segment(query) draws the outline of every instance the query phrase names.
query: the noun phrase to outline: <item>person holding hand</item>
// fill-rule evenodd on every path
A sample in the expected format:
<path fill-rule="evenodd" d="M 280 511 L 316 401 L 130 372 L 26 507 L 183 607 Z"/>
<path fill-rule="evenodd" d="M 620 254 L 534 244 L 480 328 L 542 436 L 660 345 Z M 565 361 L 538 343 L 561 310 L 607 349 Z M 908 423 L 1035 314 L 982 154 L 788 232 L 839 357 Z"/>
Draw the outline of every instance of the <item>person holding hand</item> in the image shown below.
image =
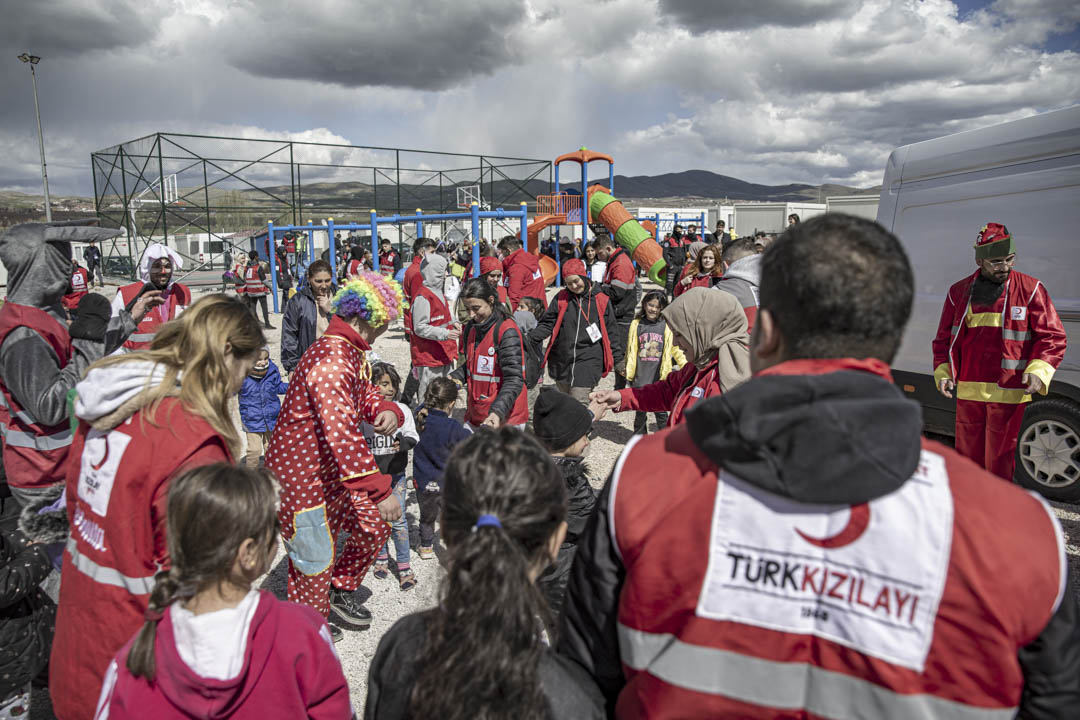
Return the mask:
<path fill-rule="evenodd" d="M 390 534 L 390 524 L 400 518 L 403 509 L 392 492 L 391 477 L 381 472 L 364 436 L 362 423 L 369 423 L 377 434 L 390 435 L 405 421 L 400 406 L 383 398 L 373 381 L 367 356 L 373 342 L 401 315 L 404 301 L 401 286 L 377 273 L 363 272 L 347 280 L 332 299 L 332 315 L 325 333 L 313 343 L 294 370 L 264 463 L 281 482 L 280 524 L 289 558 L 288 600 L 306 604 L 328 617 L 332 608 L 348 625 L 363 628 L 371 624 L 371 614 L 357 602 L 354 593 Z M 341 552 L 335 554 L 336 540 L 343 529 L 350 535 Z"/>

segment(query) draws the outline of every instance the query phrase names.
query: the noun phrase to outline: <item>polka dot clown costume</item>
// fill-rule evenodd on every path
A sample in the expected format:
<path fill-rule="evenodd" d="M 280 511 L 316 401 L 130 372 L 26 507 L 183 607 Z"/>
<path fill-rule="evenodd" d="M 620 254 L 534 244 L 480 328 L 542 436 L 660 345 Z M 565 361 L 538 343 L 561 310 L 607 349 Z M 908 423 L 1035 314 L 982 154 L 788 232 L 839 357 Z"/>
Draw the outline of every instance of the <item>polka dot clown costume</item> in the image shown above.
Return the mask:
<path fill-rule="evenodd" d="M 347 591 L 356 590 L 390 533 L 390 526 L 382 520 L 376 504 L 391 494 L 390 476 L 382 475 L 360 429 L 362 420 L 372 424 L 380 413 L 392 411 L 401 423 L 405 419 L 394 403 L 383 400 L 370 379 L 370 367 L 365 355 L 371 346 L 351 323 L 357 319 L 374 331 L 372 338 L 403 313 L 405 303 L 399 283 L 370 271 L 349 278 L 332 299 L 333 314 L 325 334 L 316 340 L 302 357 L 292 377 L 266 456 L 266 466 L 274 472 L 281 484 L 280 522 L 289 559 L 288 600 L 308 605 L 328 616 L 330 586 Z M 340 554 L 334 555 L 339 531 L 346 530 L 350 534 Z"/>

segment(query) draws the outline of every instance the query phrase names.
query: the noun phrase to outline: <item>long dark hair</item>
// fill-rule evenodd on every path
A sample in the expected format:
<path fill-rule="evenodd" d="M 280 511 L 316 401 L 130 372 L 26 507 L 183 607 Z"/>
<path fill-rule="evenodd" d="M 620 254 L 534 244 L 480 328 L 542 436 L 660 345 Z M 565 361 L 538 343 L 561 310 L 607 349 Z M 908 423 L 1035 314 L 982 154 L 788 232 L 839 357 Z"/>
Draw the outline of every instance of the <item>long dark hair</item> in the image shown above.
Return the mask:
<path fill-rule="evenodd" d="M 546 602 L 529 577 L 530 570 L 548 564 L 548 542 L 567 515 L 567 495 L 564 480 L 548 454 L 535 439 L 519 430 L 504 427 L 497 430 L 481 429 L 452 453 L 444 474 L 442 533 L 449 551 L 448 570 L 432 622 L 427 626 L 422 667 L 410 696 L 410 716 L 450 720 L 512 718 L 516 720 L 547 718 L 547 707 L 540 687 L 539 662 L 544 648 L 538 618 L 549 619 Z M 502 527 L 475 527 L 481 514 L 495 515 Z"/>
<path fill-rule="evenodd" d="M 661 312 L 667 307 L 668 303 L 665 291 L 660 290 L 652 290 L 645 293 L 641 301 L 637 316 L 638 319 L 645 319 L 645 305 L 654 300 L 659 301 L 659 308 Z"/>
<path fill-rule="evenodd" d="M 399 374 L 394 366 L 386 362 L 376 362 L 371 367 L 371 374 L 370 378 L 371 382 L 376 384 L 385 376 L 389 376 L 394 392 L 394 399 L 397 400 L 400 390 L 401 380 Z"/>
<path fill-rule="evenodd" d="M 127 657 L 126 666 L 133 675 L 153 680 L 155 673 L 155 639 L 157 624 L 166 608 L 178 600 L 187 600 L 214 585 L 230 581 L 241 584 L 248 580 L 231 576 L 238 551 L 246 539 L 253 538 L 260 542 L 276 543 L 278 486 L 267 472 L 218 462 L 191 470 L 173 480 L 168 491 L 167 541 L 173 567 L 156 575 L 143 627 L 139 631 Z"/>
<path fill-rule="evenodd" d="M 458 387 L 452 380 L 446 377 L 435 377 L 427 385 L 423 399 L 423 405 L 416 413 L 415 421 L 418 432 L 423 432 L 428 414 L 431 409 L 440 409 L 457 401 L 458 393 Z"/>
<path fill-rule="evenodd" d="M 488 282 L 484 274 L 470 279 L 464 285 L 460 293 L 460 299 L 476 299 L 484 301 L 491 306 L 493 314 L 502 319 L 507 317 L 502 304 L 499 300 L 497 288 Z"/>

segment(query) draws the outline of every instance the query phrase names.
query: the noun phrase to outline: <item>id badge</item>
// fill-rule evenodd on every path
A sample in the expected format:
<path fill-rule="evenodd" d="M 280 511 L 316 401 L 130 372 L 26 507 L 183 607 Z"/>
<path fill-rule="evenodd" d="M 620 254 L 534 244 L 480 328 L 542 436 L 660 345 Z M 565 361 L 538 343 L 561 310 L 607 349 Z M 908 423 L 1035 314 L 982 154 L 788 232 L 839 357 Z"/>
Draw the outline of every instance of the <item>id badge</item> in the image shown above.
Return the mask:
<path fill-rule="evenodd" d="M 596 323 L 591 323 L 586 327 L 586 331 L 592 343 L 596 343 L 601 339 L 602 335 L 598 328 Z"/>

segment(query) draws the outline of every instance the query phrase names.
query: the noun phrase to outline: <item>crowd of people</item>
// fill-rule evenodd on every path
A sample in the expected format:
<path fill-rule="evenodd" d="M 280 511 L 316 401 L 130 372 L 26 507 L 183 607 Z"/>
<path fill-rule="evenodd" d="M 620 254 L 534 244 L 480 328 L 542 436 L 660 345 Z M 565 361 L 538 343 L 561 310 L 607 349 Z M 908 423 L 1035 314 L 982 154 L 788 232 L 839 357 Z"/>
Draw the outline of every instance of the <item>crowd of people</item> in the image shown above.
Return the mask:
<path fill-rule="evenodd" d="M 300 287 L 283 298 L 280 371 L 267 343 L 266 269 L 254 254 L 232 292 L 199 297 L 173 278 L 182 259 L 164 245 L 151 245 L 140 262 L 140 281 L 119 288 L 111 304 L 71 260 L 71 242 L 106 240 L 118 233 L 85 224 L 26 224 L 0 235 L 10 286 L 0 314 L 0 411 L 8 485 L 22 508 L 19 532 L 0 536 L 0 718 L 26 709 L 30 683 L 43 672 L 59 720 L 159 717 L 354 717 L 335 642 L 373 622 L 356 591 L 369 573 L 415 588 L 412 557 L 445 564 L 437 606 L 400 618 L 382 638 L 369 666 L 365 718 L 1024 717 L 1080 716 L 1080 624 L 1060 527 L 1044 501 L 1015 487 L 1001 449 L 1023 403 L 1047 390 L 1067 342 L 1046 288 L 1013 268 L 1016 244 L 1003 225 L 987 224 L 976 243 L 976 272 L 950 290 L 933 350 L 938 389 L 961 397 L 956 451 L 922 437 L 921 410 L 893 385 L 889 368 L 910 316 L 915 285 L 910 264 L 898 240 L 873 222 L 831 213 L 790 225 L 778 238 L 672 232 L 666 288 L 644 289 L 628 253 L 604 234 L 561 264 L 561 286 L 549 299 L 537 259 L 515 235 L 484 245 L 474 273 L 430 239 L 417 238 L 405 267 L 387 245 L 375 273 L 362 243 L 343 243 L 339 276 L 325 257 L 297 268 L 303 247 L 283 244 L 279 269 Z M 604 414 L 634 410 L 634 431 L 598 494 L 582 459 Z M 275 559 L 280 537 L 288 560 L 287 601 L 255 587 Z M 378 356 L 388 328 L 400 322 L 410 347 L 410 368 L 397 367 Z M 420 546 L 413 549 L 404 512 L 410 481 L 417 496 Z M 56 598 L 41 589 L 60 576 Z M 230 416 L 237 396 L 241 427 Z M 597 388 L 613 372 L 613 390 Z"/>

